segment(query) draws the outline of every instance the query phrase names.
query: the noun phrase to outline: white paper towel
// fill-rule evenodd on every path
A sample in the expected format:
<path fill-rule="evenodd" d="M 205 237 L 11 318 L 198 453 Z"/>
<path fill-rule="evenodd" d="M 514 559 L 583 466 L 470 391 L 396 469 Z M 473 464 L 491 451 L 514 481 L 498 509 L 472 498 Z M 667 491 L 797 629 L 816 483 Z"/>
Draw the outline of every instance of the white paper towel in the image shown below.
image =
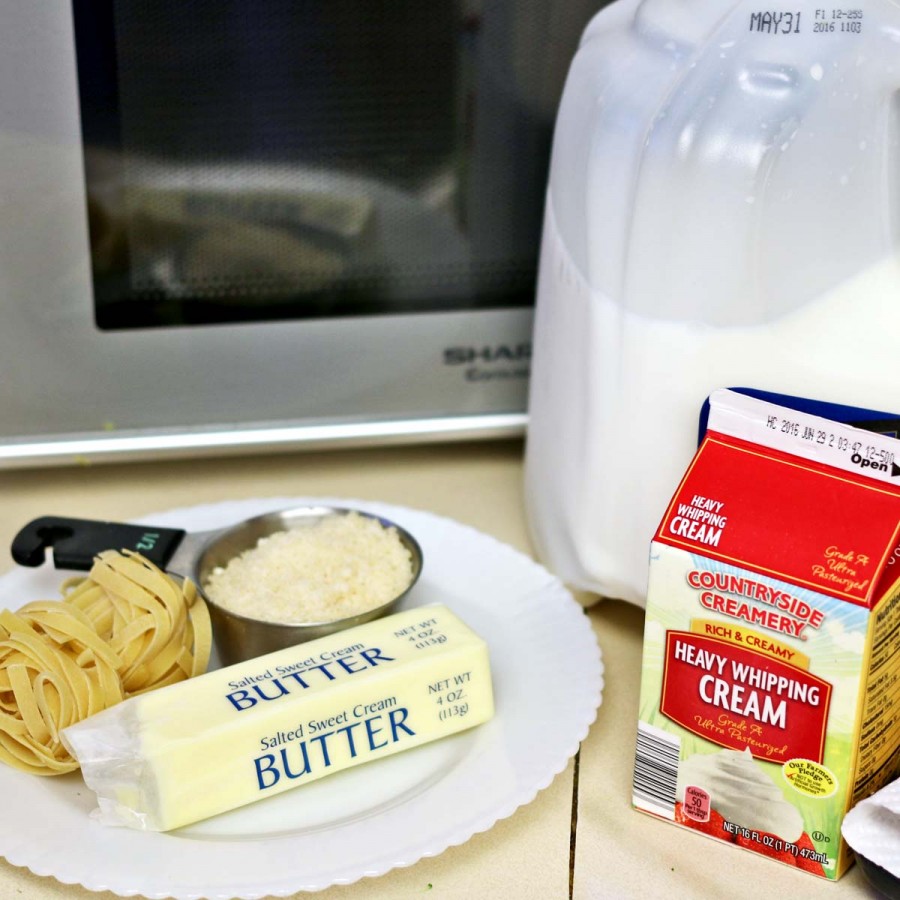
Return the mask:
<path fill-rule="evenodd" d="M 846 816 L 842 824 L 842 835 L 855 852 L 889 872 L 900 879 L 900 780 L 896 780 L 856 805 Z"/>

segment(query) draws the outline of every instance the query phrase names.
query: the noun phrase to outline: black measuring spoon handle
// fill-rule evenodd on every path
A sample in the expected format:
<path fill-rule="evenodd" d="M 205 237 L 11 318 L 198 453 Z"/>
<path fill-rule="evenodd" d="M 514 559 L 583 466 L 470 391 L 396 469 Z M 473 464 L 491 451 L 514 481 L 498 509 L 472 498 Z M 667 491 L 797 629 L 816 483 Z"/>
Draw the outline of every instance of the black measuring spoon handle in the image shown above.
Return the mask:
<path fill-rule="evenodd" d="M 105 550 L 134 550 L 164 569 L 187 532 L 179 529 L 51 516 L 46 516 L 34 520 L 22 528 L 14 538 L 11 547 L 11 555 L 17 564 L 36 568 L 44 563 L 46 550 L 52 547 L 55 567 L 60 569 L 89 570 L 96 555 Z"/>

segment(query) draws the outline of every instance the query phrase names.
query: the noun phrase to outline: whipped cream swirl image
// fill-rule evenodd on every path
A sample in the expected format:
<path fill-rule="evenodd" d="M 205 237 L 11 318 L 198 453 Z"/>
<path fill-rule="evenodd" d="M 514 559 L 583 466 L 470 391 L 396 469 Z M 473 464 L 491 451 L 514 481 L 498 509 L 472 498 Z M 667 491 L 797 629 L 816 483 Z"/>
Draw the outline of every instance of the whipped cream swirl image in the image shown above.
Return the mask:
<path fill-rule="evenodd" d="M 711 754 L 696 754 L 681 762 L 679 771 L 678 786 L 678 797 L 683 799 L 685 789 L 690 786 L 700 787 L 709 794 L 711 806 L 726 820 L 751 830 L 772 833 L 786 841 L 795 842 L 802 836 L 804 827 L 802 816 L 796 808 L 785 800 L 780 789 L 755 761 L 749 749 L 742 751 L 725 749 Z"/>

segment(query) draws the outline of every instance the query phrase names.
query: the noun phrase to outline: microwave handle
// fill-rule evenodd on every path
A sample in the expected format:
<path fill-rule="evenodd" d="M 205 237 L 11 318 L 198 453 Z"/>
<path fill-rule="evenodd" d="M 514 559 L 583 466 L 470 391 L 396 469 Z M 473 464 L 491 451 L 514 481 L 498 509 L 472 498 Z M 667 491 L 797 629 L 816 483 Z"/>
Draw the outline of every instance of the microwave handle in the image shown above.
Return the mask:
<path fill-rule="evenodd" d="M 44 563 L 46 551 L 52 547 L 54 564 L 57 569 L 90 570 L 97 554 L 105 550 L 133 550 L 161 568 L 165 567 L 186 534 L 185 530 L 160 527 L 52 516 L 46 516 L 34 520 L 22 528 L 14 538 L 11 547 L 11 555 L 16 563 L 23 566 L 38 567 Z"/>

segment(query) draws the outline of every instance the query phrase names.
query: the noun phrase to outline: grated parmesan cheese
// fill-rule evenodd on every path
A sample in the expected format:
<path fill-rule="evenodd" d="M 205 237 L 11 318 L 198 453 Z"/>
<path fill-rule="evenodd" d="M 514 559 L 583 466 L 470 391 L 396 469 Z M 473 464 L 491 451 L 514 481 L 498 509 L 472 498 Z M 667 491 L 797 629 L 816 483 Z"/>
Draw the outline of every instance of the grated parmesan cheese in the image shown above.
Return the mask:
<path fill-rule="evenodd" d="M 267 621 L 296 624 L 333 621 L 359 614 L 387 603 L 405 590 L 412 578 L 412 560 L 394 528 L 385 528 L 376 520 L 352 512 L 344 515 L 326 517 L 309 526 L 278 532 L 263 538 L 256 545 L 212 572 L 204 587 L 207 596 L 221 607 L 241 615 Z"/>

